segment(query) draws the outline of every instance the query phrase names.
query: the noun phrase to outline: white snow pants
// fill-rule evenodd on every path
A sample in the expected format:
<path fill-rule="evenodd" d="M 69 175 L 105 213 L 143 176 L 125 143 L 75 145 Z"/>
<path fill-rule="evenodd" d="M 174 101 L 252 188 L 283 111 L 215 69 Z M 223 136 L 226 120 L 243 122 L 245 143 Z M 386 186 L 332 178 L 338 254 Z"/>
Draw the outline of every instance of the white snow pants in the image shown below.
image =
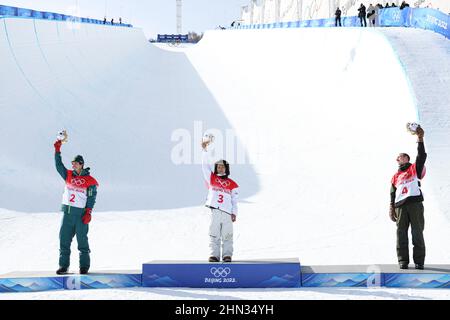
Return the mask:
<path fill-rule="evenodd" d="M 216 257 L 220 259 L 222 257 L 228 256 L 232 257 L 233 251 L 233 223 L 231 219 L 231 215 L 225 212 L 215 209 L 211 209 L 210 218 L 210 225 L 209 229 L 210 243 L 210 256 Z M 220 253 L 221 246 L 221 242 L 223 242 L 222 249 L 222 256 Z"/>

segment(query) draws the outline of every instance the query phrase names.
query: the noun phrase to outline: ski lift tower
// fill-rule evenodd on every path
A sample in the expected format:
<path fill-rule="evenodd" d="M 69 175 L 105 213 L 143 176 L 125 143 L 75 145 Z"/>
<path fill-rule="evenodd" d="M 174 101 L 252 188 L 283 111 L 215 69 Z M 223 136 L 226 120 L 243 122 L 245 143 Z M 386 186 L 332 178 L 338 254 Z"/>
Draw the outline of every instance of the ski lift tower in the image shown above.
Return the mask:
<path fill-rule="evenodd" d="M 176 11 L 177 29 L 177 34 L 182 34 L 182 0 L 176 0 Z"/>

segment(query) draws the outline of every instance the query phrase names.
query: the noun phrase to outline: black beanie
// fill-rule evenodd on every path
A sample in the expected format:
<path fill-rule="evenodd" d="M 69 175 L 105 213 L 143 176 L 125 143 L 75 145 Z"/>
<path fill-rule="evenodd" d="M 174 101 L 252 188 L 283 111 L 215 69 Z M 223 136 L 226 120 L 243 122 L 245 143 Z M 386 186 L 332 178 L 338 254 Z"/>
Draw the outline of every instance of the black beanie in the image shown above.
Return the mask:
<path fill-rule="evenodd" d="M 81 155 L 77 155 L 72 161 L 72 162 L 76 162 L 80 164 L 80 165 L 84 165 L 84 160 L 82 156 Z"/>

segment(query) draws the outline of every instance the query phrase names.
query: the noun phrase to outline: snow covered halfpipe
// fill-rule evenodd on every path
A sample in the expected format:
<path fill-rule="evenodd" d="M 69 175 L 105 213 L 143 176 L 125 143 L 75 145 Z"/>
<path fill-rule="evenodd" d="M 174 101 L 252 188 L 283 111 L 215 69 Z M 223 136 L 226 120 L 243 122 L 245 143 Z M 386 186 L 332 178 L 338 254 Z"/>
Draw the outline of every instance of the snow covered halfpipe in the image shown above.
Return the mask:
<path fill-rule="evenodd" d="M 222 152 L 232 164 L 232 177 L 242 186 L 239 223 L 236 227 L 236 253 L 242 257 L 280 257 L 294 255 L 309 263 L 383 263 L 395 261 L 395 226 L 388 218 L 390 177 L 397 171 L 395 157 L 400 151 L 416 156 L 416 140 L 404 130 L 407 121 L 422 121 L 426 132 L 425 140 L 429 155 L 427 176 L 423 184 L 427 222 L 426 239 L 432 243 L 428 252 L 431 261 L 441 263 L 450 261 L 450 250 L 443 245 L 450 243 L 449 220 L 450 176 L 445 166 L 450 154 L 449 141 L 449 41 L 429 31 L 396 29 L 388 32 L 377 29 L 346 28 L 209 31 L 198 45 L 184 49 L 163 50 L 148 43 L 140 29 L 82 24 L 74 29 L 61 22 L 21 19 L 0 19 L 0 108 L 2 123 L 0 127 L 0 208 L 24 212 L 57 212 L 63 185 L 53 165 L 53 144 L 57 132 L 64 127 L 69 133 L 69 143 L 63 146 L 63 159 L 68 166 L 73 155 L 82 154 L 100 183 L 96 212 L 143 210 L 153 214 L 147 228 L 130 228 L 135 233 L 125 242 L 139 249 L 150 234 L 162 245 L 152 251 L 153 256 L 182 258 L 193 254 L 204 259 L 206 249 L 203 233 L 189 231 L 189 223 L 197 224 L 205 194 L 199 162 L 199 142 L 204 131 L 213 129 Z M 186 250 L 170 237 L 179 230 L 191 235 L 192 244 L 204 243 L 198 250 Z M 136 254 L 132 257 L 124 254 L 121 266 L 143 261 L 144 253 Z M 414 55 L 418 43 L 412 40 L 421 39 L 422 53 Z M 424 81 L 437 91 L 429 94 Z M 99 259 L 98 263 L 108 268 L 110 262 Z M 171 228 L 154 228 L 168 223 Z M 108 233 L 98 229 L 97 237 Z M 439 62 L 432 59 L 434 54 L 439 54 Z M 413 53 L 402 56 L 402 49 Z M 126 221 L 134 216 L 121 215 Z M 138 222 L 145 224 L 145 214 Z"/>

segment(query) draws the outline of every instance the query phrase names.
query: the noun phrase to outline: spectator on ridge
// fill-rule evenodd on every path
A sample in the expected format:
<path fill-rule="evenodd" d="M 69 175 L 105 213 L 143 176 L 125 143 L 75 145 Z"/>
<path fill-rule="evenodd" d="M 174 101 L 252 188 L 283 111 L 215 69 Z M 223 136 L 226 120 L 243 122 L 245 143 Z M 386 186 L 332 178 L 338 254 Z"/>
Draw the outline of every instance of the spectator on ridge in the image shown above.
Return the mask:
<path fill-rule="evenodd" d="M 339 8 L 338 6 L 337 9 L 335 13 L 335 26 L 337 27 L 339 23 L 339 26 L 342 26 L 341 20 L 341 16 L 342 12 Z"/>
<path fill-rule="evenodd" d="M 376 19 L 375 12 L 375 8 L 371 3 L 369 7 L 368 6 L 368 11 L 367 18 L 369 18 L 369 25 L 370 27 L 374 27 L 375 25 L 375 17 Z"/>
<path fill-rule="evenodd" d="M 410 4 L 406 3 L 406 1 L 404 1 L 401 3 L 400 10 L 402 10 L 407 7 L 409 7 L 409 5 Z"/>
<path fill-rule="evenodd" d="M 367 27 L 366 12 L 366 8 L 362 2 L 359 9 L 358 8 L 359 13 L 358 16 L 360 19 L 361 27 Z M 363 24 L 364 22 L 364 26 Z"/>
<path fill-rule="evenodd" d="M 377 4 L 375 7 L 375 13 L 374 18 L 375 22 L 375 26 L 378 26 L 378 22 L 379 10 L 384 8 L 382 6 L 381 4 Z"/>

